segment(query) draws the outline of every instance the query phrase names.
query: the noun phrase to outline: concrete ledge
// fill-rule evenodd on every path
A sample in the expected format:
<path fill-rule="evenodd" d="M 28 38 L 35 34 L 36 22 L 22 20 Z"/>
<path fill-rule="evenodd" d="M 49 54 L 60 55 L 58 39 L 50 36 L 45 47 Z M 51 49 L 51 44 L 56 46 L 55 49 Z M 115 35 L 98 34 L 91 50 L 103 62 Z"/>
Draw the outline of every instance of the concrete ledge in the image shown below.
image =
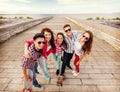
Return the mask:
<path fill-rule="evenodd" d="M 36 19 L 24 22 L 17 23 L 13 24 L 7 25 L 0 27 L 0 43 L 6 40 L 12 36 L 27 29 L 36 25 L 44 22 L 52 18 L 53 17 L 45 17 L 47 18 Z"/>
<path fill-rule="evenodd" d="M 82 28 L 86 30 L 89 30 L 93 32 L 94 36 L 95 36 L 101 39 L 106 41 L 107 42 L 119 51 L 120 51 L 120 29 L 119 29 L 105 25 L 100 24 L 93 22 L 85 20 L 81 20 L 76 18 L 73 18 L 67 17 L 65 18 L 71 21 Z"/>

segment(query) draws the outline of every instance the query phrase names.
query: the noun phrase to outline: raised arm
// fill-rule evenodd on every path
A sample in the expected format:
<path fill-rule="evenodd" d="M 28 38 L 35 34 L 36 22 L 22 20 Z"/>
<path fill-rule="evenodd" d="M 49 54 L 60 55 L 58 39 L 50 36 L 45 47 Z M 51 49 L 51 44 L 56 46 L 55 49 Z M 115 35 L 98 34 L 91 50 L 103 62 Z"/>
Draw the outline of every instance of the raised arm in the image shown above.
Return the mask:
<path fill-rule="evenodd" d="M 29 52 L 29 47 L 33 42 L 33 40 L 29 40 L 25 42 L 24 49 L 24 55 L 26 58 L 30 58 L 31 54 L 30 50 Z"/>

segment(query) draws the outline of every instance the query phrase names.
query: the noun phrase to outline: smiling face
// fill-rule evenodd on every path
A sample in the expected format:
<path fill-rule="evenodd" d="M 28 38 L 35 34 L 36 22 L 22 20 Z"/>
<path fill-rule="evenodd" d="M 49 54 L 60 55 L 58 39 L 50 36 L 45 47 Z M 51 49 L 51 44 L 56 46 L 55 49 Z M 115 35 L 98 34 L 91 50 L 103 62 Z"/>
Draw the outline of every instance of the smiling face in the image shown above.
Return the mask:
<path fill-rule="evenodd" d="M 64 39 L 62 35 L 58 34 L 60 35 L 57 35 L 57 42 L 60 46 L 62 44 L 63 40 Z"/>
<path fill-rule="evenodd" d="M 51 42 L 50 41 L 52 37 L 51 33 L 46 31 L 44 33 L 45 38 L 47 42 Z"/>
<path fill-rule="evenodd" d="M 64 28 L 64 32 L 65 32 L 67 36 L 71 36 L 72 35 L 71 28 L 72 27 L 68 26 Z"/>
<path fill-rule="evenodd" d="M 36 39 L 35 38 L 34 42 L 36 50 L 42 49 L 45 43 L 45 39 L 44 38 L 40 38 L 40 37 Z"/>
<path fill-rule="evenodd" d="M 88 33 L 84 33 L 82 36 L 81 41 L 85 42 L 89 40 L 90 36 L 90 34 Z"/>

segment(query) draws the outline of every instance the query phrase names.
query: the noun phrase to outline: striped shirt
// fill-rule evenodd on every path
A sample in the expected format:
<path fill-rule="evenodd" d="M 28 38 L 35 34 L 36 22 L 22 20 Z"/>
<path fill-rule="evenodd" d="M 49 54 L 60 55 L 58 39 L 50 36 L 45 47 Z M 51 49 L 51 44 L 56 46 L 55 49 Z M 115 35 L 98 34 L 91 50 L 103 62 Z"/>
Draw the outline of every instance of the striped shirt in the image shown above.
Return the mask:
<path fill-rule="evenodd" d="M 73 53 L 74 51 L 74 44 L 75 40 L 79 37 L 78 36 L 82 35 L 80 33 L 76 32 L 72 32 L 72 40 L 70 37 L 66 36 L 65 35 L 65 40 L 67 43 L 67 49 L 65 49 L 65 52 L 69 53 Z"/>
<path fill-rule="evenodd" d="M 30 44 L 29 50 L 31 53 L 31 57 L 29 58 L 25 58 L 27 57 L 23 56 L 22 61 L 22 65 L 20 65 L 24 68 L 29 69 L 34 67 L 37 60 L 40 56 L 40 53 L 35 50 L 34 48 L 34 44 L 32 44 L 31 46 Z"/>

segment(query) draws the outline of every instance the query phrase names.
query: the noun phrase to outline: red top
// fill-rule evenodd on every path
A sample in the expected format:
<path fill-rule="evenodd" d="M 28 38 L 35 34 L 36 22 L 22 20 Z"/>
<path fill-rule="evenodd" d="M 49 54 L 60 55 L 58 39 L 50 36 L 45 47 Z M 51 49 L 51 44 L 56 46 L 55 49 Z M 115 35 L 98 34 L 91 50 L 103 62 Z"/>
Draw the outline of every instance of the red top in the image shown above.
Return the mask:
<path fill-rule="evenodd" d="M 42 55 L 43 56 L 47 59 L 47 56 L 51 53 L 55 53 L 56 52 L 55 48 L 50 48 L 47 52 L 47 44 L 46 42 L 43 48 Z M 28 41 L 24 41 L 29 45 L 30 45 L 34 43 L 34 41 L 32 40 L 26 40 Z"/>
<path fill-rule="evenodd" d="M 56 48 L 56 52 L 54 53 L 58 56 L 62 56 L 62 50 L 64 49 L 63 45 L 61 46 L 60 47 L 57 43 L 57 40 L 54 41 Z"/>

